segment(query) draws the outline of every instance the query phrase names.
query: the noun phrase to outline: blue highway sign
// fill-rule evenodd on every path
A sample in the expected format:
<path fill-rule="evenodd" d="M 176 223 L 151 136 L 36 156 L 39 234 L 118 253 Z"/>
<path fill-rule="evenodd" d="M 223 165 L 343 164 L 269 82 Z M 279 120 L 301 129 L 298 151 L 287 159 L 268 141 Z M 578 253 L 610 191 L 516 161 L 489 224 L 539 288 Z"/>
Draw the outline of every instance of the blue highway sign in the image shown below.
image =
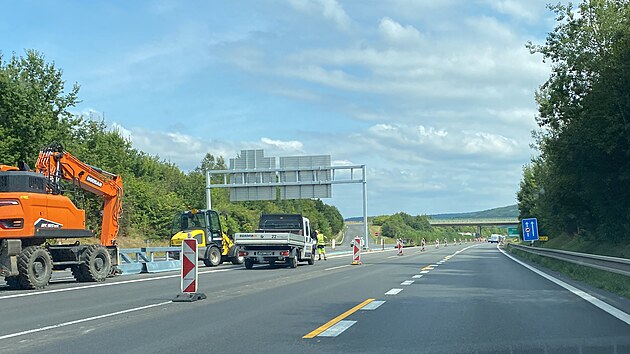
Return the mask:
<path fill-rule="evenodd" d="M 523 239 L 525 241 L 535 241 L 539 240 L 539 234 L 538 230 L 537 219 L 535 218 L 530 218 L 528 219 L 523 219 L 522 221 Z"/>

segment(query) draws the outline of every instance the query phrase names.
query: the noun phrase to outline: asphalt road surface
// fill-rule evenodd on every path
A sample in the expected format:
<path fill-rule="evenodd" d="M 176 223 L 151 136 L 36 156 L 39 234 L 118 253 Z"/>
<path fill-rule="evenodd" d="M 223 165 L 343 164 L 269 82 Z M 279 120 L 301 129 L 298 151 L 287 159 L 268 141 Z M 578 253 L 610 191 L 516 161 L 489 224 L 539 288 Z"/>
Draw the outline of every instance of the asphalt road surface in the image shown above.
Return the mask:
<path fill-rule="evenodd" d="M 180 291 L 179 275 L 175 272 L 147 275 L 121 276 L 102 283 L 77 283 L 60 279 L 43 291 L 20 291 L 0 290 L 0 353 L 84 353 L 88 352 L 129 353 L 245 353 L 630 353 L 630 321 L 624 321 L 624 312 L 615 317 L 573 293 L 524 267 L 501 253 L 494 244 L 469 244 L 437 248 L 431 247 L 423 253 L 417 248 L 404 249 L 404 256 L 397 256 L 393 248 L 363 255 L 361 265 L 351 265 L 351 254 L 332 256 L 311 266 L 301 263 L 298 268 L 256 266 L 251 270 L 232 265 L 199 269 L 199 291 L 207 295 L 207 299 L 190 303 L 174 303 L 170 301 Z"/>

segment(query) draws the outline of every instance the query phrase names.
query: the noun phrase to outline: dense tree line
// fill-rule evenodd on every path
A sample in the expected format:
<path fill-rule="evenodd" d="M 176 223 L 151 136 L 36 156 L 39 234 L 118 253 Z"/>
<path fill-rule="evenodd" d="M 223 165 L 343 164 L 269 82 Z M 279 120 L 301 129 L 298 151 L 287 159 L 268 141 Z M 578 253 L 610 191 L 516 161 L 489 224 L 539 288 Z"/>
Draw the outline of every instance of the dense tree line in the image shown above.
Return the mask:
<path fill-rule="evenodd" d="M 459 233 L 477 233 L 476 226 L 434 227 L 430 225 L 429 216 L 425 215 L 419 215 L 413 216 L 403 212 L 400 212 L 392 215 L 383 215 L 370 218 L 373 225 L 381 226 L 381 235 L 389 238 L 412 240 L 418 244 L 423 237 L 428 242 L 432 242 L 437 239 L 443 240 L 445 237 L 450 241 L 454 238 L 465 238 Z M 483 228 L 482 232 L 484 236 L 488 236 L 492 233 L 506 234 L 505 230 L 498 227 Z M 467 237 L 472 239 L 472 236 Z"/>
<path fill-rule="evenodd" d="M 536 96 L 538 107 L 537 123 L 542 128 L 534 134 L 539 155 L 526 166 L 518 195 L 520 217 L 537 217 L 544 232 L 557 235 L 564 234 L 586 239 L 616 242 L 627 241 L 630 237 L 630 0 L 584 0 L 577 7 L 558 5 L 550 7 L 557 16 L 557 24 L 543 45 L 528 45 L 532 53 L 542 54 L 544 60 L 552 64 L 552 72 L 549 78 L 539 89 Z"/>
<path fill-rule="evenodd" d="M 131 142 L 123 137 L 117 129 L 109 129 L 104 121 L 74 115 L 69 110 L 78 103 L 79 85 L 75 83 L 67 93 L 62 76 L 63 72 L 52 63 L 47 63 L 43 54 L 28 49 L 23 57 L 14 55 L 6 61 L 0 54 L 0 146 L 0 164 L 16 165 L 21 160 L 33 167 L 40 149 L 54 142 L 62 144 L 65 149 L 86 163 L 122 176 L 124 185 L 123 214 L 120 232 L 121 236 L 133 235 L 148 238 L 169 238 L 171 222 L 176 212 L 193 208 L 205 208 L 205 171 L 212 169 L 226 169 L 224 158 L 207 154 L 198 167 L 189 172 L 182 171 L 176 165 L 133 148 Z M 260 213 L 302 213 L 310 219 L 314 227 L 328 235 L 337 234 L 343 227 L 343 219 L 336 207 L 324 204 L 321 200 L 298 200 L 230 203 L 228 191 L 214 189 L 213 194 L 213 208 L 224 215 L 224 228 L 230 233 L 252 230 L 256 227 Z M 65 194 L 72 197 L 77 205 L 86 210 L 89 225 L 99 231 L 102 202 L 98 197 L 78 191 L 74 193 L 69 191 Z"/>

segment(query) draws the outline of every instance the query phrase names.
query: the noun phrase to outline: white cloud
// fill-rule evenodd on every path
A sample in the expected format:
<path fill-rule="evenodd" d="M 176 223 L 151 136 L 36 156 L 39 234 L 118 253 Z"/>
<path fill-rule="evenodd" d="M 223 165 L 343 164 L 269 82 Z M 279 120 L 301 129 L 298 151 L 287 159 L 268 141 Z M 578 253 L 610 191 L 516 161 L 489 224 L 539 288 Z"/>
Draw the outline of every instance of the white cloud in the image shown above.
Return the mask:
<path fill-rule="evenodd" d="M 492 1 L 487 1 L 489 5 L 493 7 L 498 12 L 509 15 L 515 18 L 522 19 L 532 22 L 540 18 L 541 12 L 544 12 L 544 5 L 549 1 L 534 1 L 540 6 L 532 6 L 534 5 L 532 1 L 525 2 L 521 0 L 490 0 Z"/>
<path fill-rule="evenodd" d="M 289 4 L 295 9 L 302 12 L 312 14 L 316 14 L 321 16 L 327 20 L 334 22 L 339 29 L 346 30 L 350 28 L 352 21 L 343 8 L 336 0 L 288 0 Z"/>
<path fill-rule="evenodd" d="M 418 42 L 421 38 L 421 34 L 417 29 L 410 25 L 404 26 L 388 17 L 385 17 L 380 20 L 379 26 L 379 30 L 382 36 L 388 41 L 398 43 L 413 44 L 413 42 Z"/>
<path fill-rule="evenodd" d="M 264 137 L 260 139 L 263 144 L 271 146 L 283 151 L 299 152 L 303 152 L 303 143 L 295 140 L 289 141 L 274 140 Z"/>

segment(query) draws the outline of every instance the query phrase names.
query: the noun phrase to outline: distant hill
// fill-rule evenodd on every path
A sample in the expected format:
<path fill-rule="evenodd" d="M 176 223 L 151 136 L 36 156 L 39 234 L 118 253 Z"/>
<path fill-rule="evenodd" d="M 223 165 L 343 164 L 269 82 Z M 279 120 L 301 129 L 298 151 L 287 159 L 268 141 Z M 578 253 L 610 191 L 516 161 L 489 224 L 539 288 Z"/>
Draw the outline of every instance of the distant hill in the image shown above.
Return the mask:
<path fill-rule="evenodd" d="M 431 215 L 432 218 L 437 219 L 456 219 L 479 218 L 518 218 L 518 208 L 517 204 L 508 206 L 502 207 L 481 211 L 474 212 L 460 213 L 439 214 Z"/>
<path fill-rule="evenodd" d="M 430 215 L 431 218 L 438 219 L 458 219 L 481 218 L 518 218 L 518 206 L 516 204 L 512 205 L 475 212 L 441 214 Z M 345 219 L 346 222 L 362 222 L 362 217 L 354 217 Z"/>

